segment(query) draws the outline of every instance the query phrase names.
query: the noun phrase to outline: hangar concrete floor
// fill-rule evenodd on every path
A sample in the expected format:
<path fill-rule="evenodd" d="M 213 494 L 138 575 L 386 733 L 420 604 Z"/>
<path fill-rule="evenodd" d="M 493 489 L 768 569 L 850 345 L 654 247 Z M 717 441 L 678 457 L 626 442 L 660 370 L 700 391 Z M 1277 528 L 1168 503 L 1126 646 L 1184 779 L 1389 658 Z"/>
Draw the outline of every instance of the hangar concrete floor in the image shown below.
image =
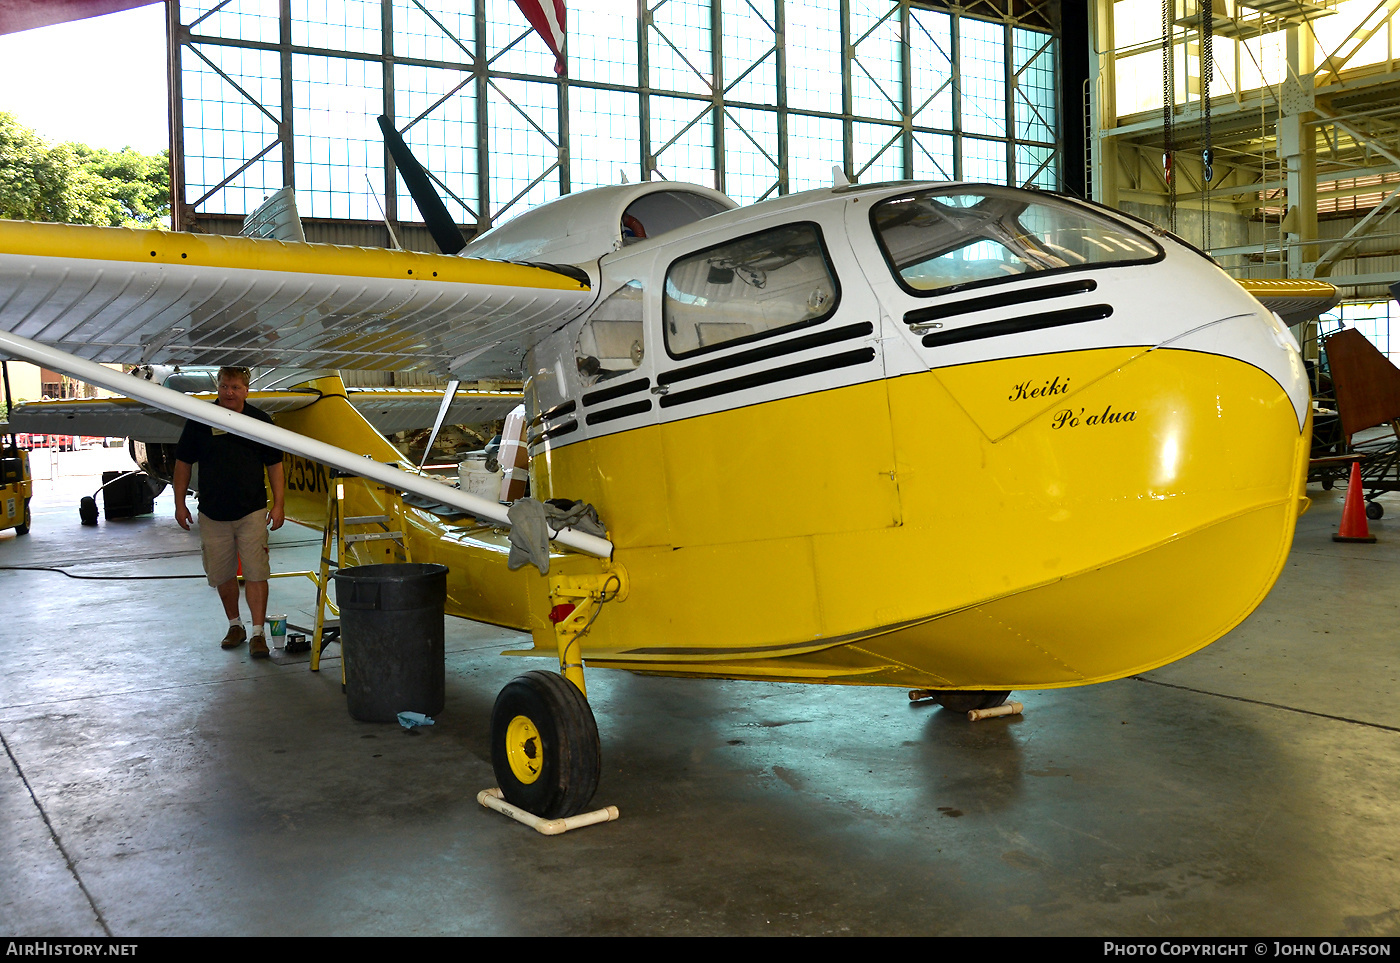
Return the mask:
<path fill-rule="evenodd" d="M 56 573 L 0 571 L 0 932 L 12 935 L 532 934 L 887 934 L 1394 935 L 1400 932 L 1400 663 L 1400 498 L 1386 496 L 1377 545 L 1333 544 L 1340 494 L 1318 492 L 1278 585 L 1256 614 L 1226 638 L 1185 661 L 1137 678 L 1085 689 L 1023 692 L 1024 716 L 975 724 L 938 709 L 908 705 L 903 691 L 641 678 L 597 670 L 589 680 L 605 746 L 599 802 L 620 806 L 621 821 L 549 839 L 478 806 L 474 794 L 492 783 L 486 722 L 497 689 L 528 665 L 496 655 L 517 636 L 449 618 L 447 704 L 435 727 L 413 732 L 349 719 L 334 659 L 317 675 L 303 662 L 251 662 L 245 649 L 221 652 L 222 618 L 214 593 L 200 581 L 75 581 Z M 68 476 L 39 486 L 32 535 L 0 534 L 0 566 L 46 565 L 93 577 L 199 573 L 198 540 L 175 526 L 167 493 L 156 516 L 81 529 L 75 504 L 93 480 Z M 309 569 L 317 551 L 311 532 L 290 527 L 274 535 L 275 568 Z M 273 608 L 304 615 L 311 605 L 309 582 L 285 580 L 273 584 Z"/>

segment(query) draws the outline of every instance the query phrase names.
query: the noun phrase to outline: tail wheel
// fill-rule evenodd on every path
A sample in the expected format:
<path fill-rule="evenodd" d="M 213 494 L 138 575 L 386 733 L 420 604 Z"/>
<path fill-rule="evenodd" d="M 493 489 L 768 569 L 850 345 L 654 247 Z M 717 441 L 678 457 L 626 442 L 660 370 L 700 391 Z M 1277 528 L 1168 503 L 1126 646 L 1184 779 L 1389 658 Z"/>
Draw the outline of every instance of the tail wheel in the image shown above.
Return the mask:
<path fill-rule="evenodd" d="M 596 722 L 586 698 L 573 684 L 557 673 L 533 670 L 511 681 L 499 693 L 492 712 L 491 735 L 493 769 L 506 801 L 543 818 L 554 819 L 574 815 L 584 810 L 595 794 L 600 774 L 600 744 Z"/>
<path fill-rule="evenodd" d="M 935 693 L 936 699 L 942 707 L 956 713 L 965 713 L 970 711 L 995 708 L 1004 704 L 1010 695 L 1010 690 L 1000 691 L 965 690 L 949 690 Z"/>
<path fill-rule="evenodd" d="M 1366 502 L 1365 513 L 1368 518 L 1373 520 L 1380 519 L 1384 514 L 1384 506 L 1377 501 Z"/>

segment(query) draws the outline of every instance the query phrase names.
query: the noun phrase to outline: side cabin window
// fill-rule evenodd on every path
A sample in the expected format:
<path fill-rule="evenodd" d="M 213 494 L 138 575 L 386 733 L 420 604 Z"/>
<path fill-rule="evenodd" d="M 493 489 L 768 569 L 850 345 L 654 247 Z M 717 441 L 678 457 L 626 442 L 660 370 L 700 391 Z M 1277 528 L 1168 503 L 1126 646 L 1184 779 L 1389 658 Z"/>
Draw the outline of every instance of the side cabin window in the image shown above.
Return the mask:
<path fill-rule="evenodd" d="M 643 307 L 643 288 L 640 281 L 634 280 L 624 285 L 603 301 L 581 327 L 577 343 L 577 365 L 583 387 L 635 370 L 644 358 Z"/>
<path fill-rule="evenodd" d="M 761 338 L 788 329 L 820 322 L 834 312 L 840 290 L 817 225 L 799 222 L 736 239 L 675 261 L 667 272 L 664 291 L 663 318 L 667 352 L 677 358 L 714 349 L 730 343 Z"/>
<path fill-rule="evenodd" d="M 970 284 L 988 283 L 1032 273 L 1154 261 L 1163 255 L 1161 249 L 1145 235 L 1085 208 L 1051 197 L 1006 188 L 978 186 L 895 197 L 877 204 L 870 215 L 879 245 L 902 287 L 914 294 L 930 294 Z"/>

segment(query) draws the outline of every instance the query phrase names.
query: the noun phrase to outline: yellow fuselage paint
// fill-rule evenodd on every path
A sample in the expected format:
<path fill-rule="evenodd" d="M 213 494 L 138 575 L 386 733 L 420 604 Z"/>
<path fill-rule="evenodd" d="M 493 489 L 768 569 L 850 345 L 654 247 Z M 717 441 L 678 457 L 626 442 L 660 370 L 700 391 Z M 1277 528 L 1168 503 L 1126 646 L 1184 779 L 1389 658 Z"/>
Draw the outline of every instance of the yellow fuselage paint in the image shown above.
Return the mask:
<path fill-rule="evenodd" d="M 985 362 L 859 384 L 609 435 L 547 451 L 533 461 L 536 497 L 581 498 L 598 506 L 631 584 L 626 600 L 607 604 L 582 641 L 587 664 L 669 674 L 945 688 L 1024 688 L 1075 685 L 1117 678 L 1180 658 L 1222 636 L 1257 605 L 1282 569 L 1302 499 L 1309 435 L 1278 382 L 1254 366 L 1217 354 L 1142 347 L 1103 349 Z M 532 567 L 507 571 L 505 534 L 409 509 L 412 559 L 450 567 L 448 613 L 533 631 L 538 655 L 555 655 L 547 580 Z M 403 460 L 344 399 L 338 378 L 324 380 L 321 402 L 276 418 L 287 427 L 387 462 Z M 288 455 L 288 517 L 323 526 L 330 477 Z M 375 486 L 348 480 L 347 514 L 378 514 L 385 498 Z M 550 575 L 600 573 L 608 563 L 576 555 L 556 555 Z M 385 561 L 386 543 L 376 541 L 354 556 L 358 562 Z"/>
<path fill-rule="evenodd" d="M 1260 369 L 1227 357 L 1186 350 L 1115 348 L 992 361 L 861 384 L 624 432 L 554 449 L 534 460 L 537 497 L 579 497 L 597 505 L 633 584 L 627 601 L 606 607 L 582 643 L 589 664 L 667 673 L 950 688 L 1025 688 L 1084 684 L 1120 677 L 1180 658 L 1222 636 L 1256 606 L 1282 569 L 1301 502 L 1309 439 L 1283 389 Z M 544 580 L 528 579 L 537 650 L 553 652 Z M 570 557 L 562 571 L 592 571 L 601 563 Z"/>

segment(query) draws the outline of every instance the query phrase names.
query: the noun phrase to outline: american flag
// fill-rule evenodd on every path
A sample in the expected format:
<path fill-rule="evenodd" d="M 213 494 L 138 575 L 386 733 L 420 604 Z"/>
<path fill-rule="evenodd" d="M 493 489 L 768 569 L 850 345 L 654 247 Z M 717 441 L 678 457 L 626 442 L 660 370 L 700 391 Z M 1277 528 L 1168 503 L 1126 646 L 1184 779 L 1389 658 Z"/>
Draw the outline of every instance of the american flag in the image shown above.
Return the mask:
<path fill-rule="evenodd" d="M 529 22 L 556 57 L 555 74 L 564 75 L 566 68 L 563 50 L 564 46 L 566 13 L 564 0 L 514 0 Z"/>

